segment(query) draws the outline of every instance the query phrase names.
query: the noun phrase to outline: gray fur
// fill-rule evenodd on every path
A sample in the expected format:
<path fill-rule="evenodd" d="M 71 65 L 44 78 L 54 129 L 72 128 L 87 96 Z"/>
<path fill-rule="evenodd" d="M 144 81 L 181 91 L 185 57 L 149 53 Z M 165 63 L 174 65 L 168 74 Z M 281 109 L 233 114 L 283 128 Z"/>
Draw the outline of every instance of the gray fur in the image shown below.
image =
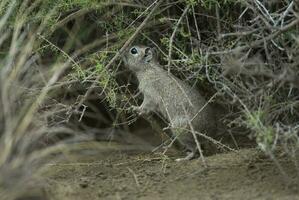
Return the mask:
<path fill-rule="evenodd" d="M 200 95 L 198 91 L 166 71 L 161 67 L 154 57 L 154 52 L 149 47 L 139 46 L 133 46 L 124 54 L 124 61 L 128 68 L 135 73 L 139 82 L 139 90 L 143 93 L 144 97 L 143 103 L 139 106 L 132 107 L 141 114 L 145 114 L 151 112 L 158 112 L 169 122 L 171 130 L 179 142 L 185 145 L 187 150 L 191 152 L 187 157 L 177 160 L 188 160 L 194 158 L 197 150 L 195 141 L 191 130 L 194 130 L 203 134 L 211 135 L 216 128 L 215 118 L 210 105 L 206 105 L 207 101 Z M 136 52 L 133 48 L 137 50 L 137 54 L 132 54 Z M 192 128 L 190 126 L 191 123 Z"/>

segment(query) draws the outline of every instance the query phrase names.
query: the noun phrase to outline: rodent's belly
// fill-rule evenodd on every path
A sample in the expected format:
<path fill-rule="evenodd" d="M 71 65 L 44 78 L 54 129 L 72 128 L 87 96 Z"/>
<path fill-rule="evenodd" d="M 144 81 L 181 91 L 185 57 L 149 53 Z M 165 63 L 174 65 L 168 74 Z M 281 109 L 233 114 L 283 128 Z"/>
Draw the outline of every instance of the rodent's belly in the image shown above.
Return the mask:
<path fill-rule="evenodd" d="M 182 119 L 187 120 L 187 121 L 191 119 L 192 114 L 190 111 L 190 107 L 186 106 L 186 104 L 177 101 L 177 99 L 169 99 L 169 101 L 161 101 L 163 102 L 159 104 L 159 109 L 163 116 L 170 121 L 176 120 L 180 120 Z"/>
<path fill-rule="evenodd" d="M 151 81 L 148 81 L 149 77 L 148 77 L 140 82 L 139 88 L 144 95 L 144 98 L 148 98 L 152 102 L 155 104 L 156 111 L 160 112 L 164 118 L 169 121 L 177 120 L 181 121 L 182 119 L 186 121 L 190 121 L 197 112 L 201 106 L 198 104 L 201 100 L 200 95 L 196 95 L 196 91 L 192 91 L 192 93 L 186 91 L 190 90 L 190 88 L 186 88 L 184 85 L 178 86 L 178 84 L 171 79 L 167 77 L 164 79 L 151 79 Z"/>

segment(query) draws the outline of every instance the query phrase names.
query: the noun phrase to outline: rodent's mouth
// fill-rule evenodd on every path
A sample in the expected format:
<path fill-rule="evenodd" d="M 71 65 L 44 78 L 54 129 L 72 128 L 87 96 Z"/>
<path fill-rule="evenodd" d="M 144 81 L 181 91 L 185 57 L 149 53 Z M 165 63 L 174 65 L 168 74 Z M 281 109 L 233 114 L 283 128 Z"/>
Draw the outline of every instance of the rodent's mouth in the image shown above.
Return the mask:
<path fill-rule="evenodd" d="M 127 57 L 125 54 L 122 59 L 125 65 L 127 65 L 128 64 Z"/>

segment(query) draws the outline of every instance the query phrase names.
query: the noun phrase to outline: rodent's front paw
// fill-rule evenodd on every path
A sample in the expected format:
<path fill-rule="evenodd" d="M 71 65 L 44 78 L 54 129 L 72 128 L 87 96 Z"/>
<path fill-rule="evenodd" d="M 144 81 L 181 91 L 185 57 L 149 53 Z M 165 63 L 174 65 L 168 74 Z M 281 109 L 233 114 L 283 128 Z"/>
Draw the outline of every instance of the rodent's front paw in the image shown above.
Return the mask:
<path fill-rule="evenodd" d="M 138 106 L 132 106 L 131 105 L 130 110 L 134 112 L 139 112 L 140 111 L 140 107 Z"/>
<path fill-rule="evenodd" d="M 131 110 L 136 113 L 138 113 L 138 115 L 141 115 L 142 111 L 140 107 L 141 106 L 131 106 Z"/>
<path fill-rule="evenodd" d="M 131 106 L 132 111 L 138 113 L 138 115 L 147 115 L 149 112 L 145 109 L 141 108 L 143 107 L 137 106 Z"/>

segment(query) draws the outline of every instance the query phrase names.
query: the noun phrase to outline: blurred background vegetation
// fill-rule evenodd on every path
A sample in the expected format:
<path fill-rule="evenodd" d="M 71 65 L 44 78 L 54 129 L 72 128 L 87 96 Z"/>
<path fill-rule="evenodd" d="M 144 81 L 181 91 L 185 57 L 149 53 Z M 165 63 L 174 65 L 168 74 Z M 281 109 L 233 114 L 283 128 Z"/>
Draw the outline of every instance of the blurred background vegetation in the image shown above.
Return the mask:
<path fill-rule="evenodd" d="M 159 61 L 176 76 L 199 89 L 211 101 L 226 109 L 226 114 L 222 121 L 228 126 L 227 133 L 235 142 L 231 147 L 239 149 L 239 138 L 245 138 L 268 155 L 275 161 L 275 150 L 280 149 L 298 165 L 298 155 L 299 83 L 298 74 L 299 68 L 298 1 L 285 0 L 280 1 L 244 0 L 182 0 L 174 1 L 120 0 L 116 1 L 92 0 L 1 0 L 0 5 L 0 68 L 1 72 L 0 103 L 1 160 L 0 167 L 1 183 L 9 186 L 11 176 L 23 181 L 32 174 L 28 172 L 28 166 L 34 171 L 32 165 L 39 167 L 43 162 L 41 158 L 60 151 L 63 145 L 71 145 L 74 141 L 89 140 L 108 128 L 125 130 L 129 132 L 134 124 L 138 126 L 137 116 L 129 110 L 130 106 L 139 104 L 143 97 L 136 97 L 138 84 L 133 74 L 123 66 L 119 52 L 128 40 L 156 48 Z M 150 17 L 141 30 L 137 29 L 150 13 Z"/>

